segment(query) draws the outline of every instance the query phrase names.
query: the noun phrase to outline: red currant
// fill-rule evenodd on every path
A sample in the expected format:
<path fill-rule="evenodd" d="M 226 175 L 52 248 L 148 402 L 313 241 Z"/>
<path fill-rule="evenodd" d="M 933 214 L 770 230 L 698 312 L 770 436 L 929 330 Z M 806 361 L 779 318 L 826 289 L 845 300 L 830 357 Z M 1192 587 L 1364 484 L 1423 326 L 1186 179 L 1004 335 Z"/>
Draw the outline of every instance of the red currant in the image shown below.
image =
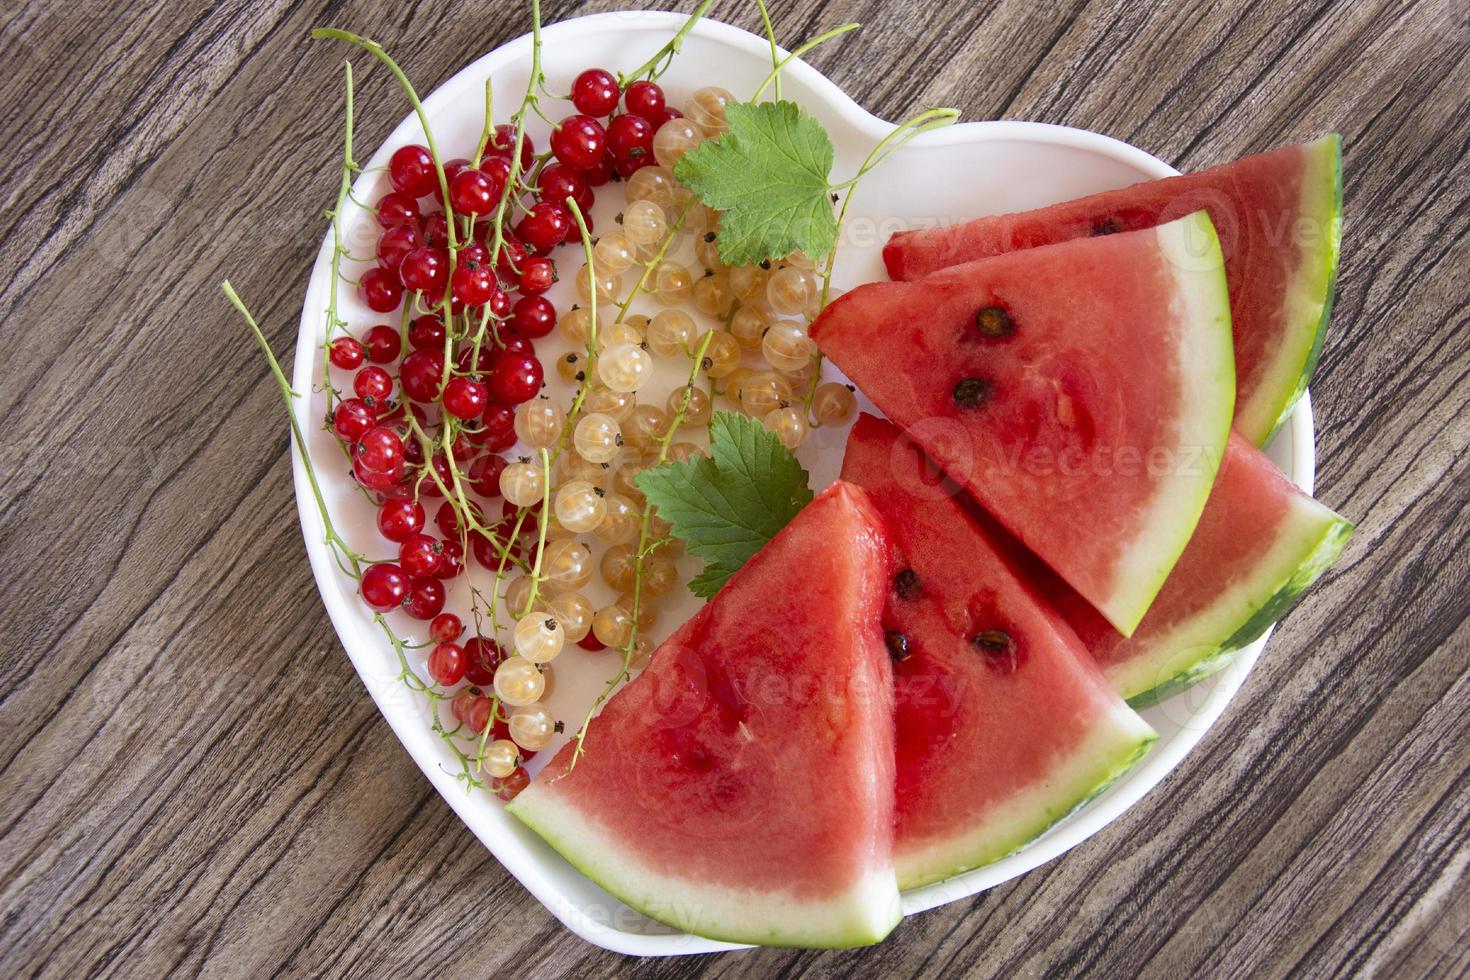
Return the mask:
<path fill-rule="evenodd" d="M 377 526 L 383 537 L 392 542 L 401 543 L 420 531 L 424 525 L 426 517 L 424 509 L 416 500 L 386 500 L 380 506 L 377 517 Z"/>
<path fill-rule="evenodd" d="M 428 673 L 435 683 L 444 687 L 452 686 L 463 679 L 465 672 L 465 657 L 463 648 L 452 642 L 441 642 L 432 650 L 427 662 Z M 436 617 L 435 624 L 442 617 Z"/>
<path fill-rule="evenodd" d="M 534 357 L 536 352 L 534 343 L 526 337 L 518 335 L 513 335 L 504 338 L 502 344 L 502 357 L 506 354 L 520 354 Z"/>
<path fill-rule="evenodd" d="M 463 646 L 466 663 L 465 677 L 474 685 L 487 686 L 493 683 L 495 670 L 506 657 L 505 651 L 492 639 L 476 636 L 467 641 Z"/>
<path fill-rule="evenodd" d="M 513 282 L 518 280 L 522 268 L 529 254 L 524 245 L 517 239 L 507 236 L 502 241 L 497 263 L 497 270 L 501 277 Z"/>
<path fill-rule="evenodd" d="M 435 524 L 446 538 L 458 539 L 461 533 L 460 516 L 455 504 L 446 500 L 438 509 L 435 516 Z M 483 510 L 475 501 L 468 501 L 467 506 L 471 516 L 476 523 L 483 524 L 485 519 Z"/>
<path fill-rule="evenodd" d="M 461 245 L 456 254 L 456 266 L 488 266 L 488 253 L 482 243 L 472 241 L 466 244 Z"/>
<path fill-rule="evenodd" d="M 442 353 L 446 335 L 446 328 L 441 318 L 434 314 L 424 314 L 417 317 L 411 322 L 408 335 L 410 347 L 416 351 L 438 351 Z"/>
<path fill-rule="evenodd" d="M 448 467 L 447 459 L 441 454 L 435 454 L 428 464 L 433 470 L 432 476 L 426 469 L 420 474 L 419 491 L 423 496 L 433 498 L 441 498 L 444 494 L 440 486 L 452 486 L 453 476 Z"/>
<path fill-rule="evenodd" d="M 485 374 L 491 370 L 498 356 L 498 351 L 487 342 L 476 354 L 472 342 L 463 345 L 456 359 L 458 369 L 464 373 L 476 373 Z"/>
<path fill-rule="evenodd" d="M 401 225 L 386 230 L 379 239 L 377 246 L 377 254 L 378 264 L 385 269 L 398 270 L 405 254 L 423 245 L 422 237 L 416 225 Z"/>
<path fill-rule="evenodd" d="M 406 225 L 416 224 L 420 214 L 416 199 L 397 192 L 389 192 L 380 199 L 376 212 L 379 224 L 385 229 Z"/>
<path fill-rule="evenodd" d="M 438 566 L 441 544 L 439 540 L 427 534 L 415 533 L 399 545 L 398 562 L 403 571 L 415 578 L 432 575 Z"/>
<path fill-rule="evenodd" d="M 467 724 L 469 713 L 475 702 L 484 698 L 477 687 L 466 687 L 457 692 L 450 702 L 450 710 L 452 715 L 458 723 L 462 725 Z"/>
<path fill-rule="evenodd" d="M 624 114 L 613 119 L 607 129 L 606 143 L 609 151 L 618 163 L 642 164 L 653 160 L 654 126 L 640 115 Z"/>
<path fill-rule="evenodd" d="M 516 227 L 517 234 L 534 252 L 544 255 L 566 240 L 573 226 L 572 221 L 565 207 L 548 201 L 544 201 L 534 205 Z"/>
<path fill-rule="evenodd" d="M 543 381 L 543 370 L 539 361 L 532 355 L 507 353 L 498 360 L 490 376 L 490 388 L 496 400 L 513 405 L 527 401 L 539 394 Z"/>
<path fill-rule="evenodd" d="M 582 649 L 594 652 L 600 651 L 607 648 L 590 630 L 582 640 L 577 641 L 577 646 Z"/>
<path fill-rule="evenodd" d="M 359 587 L 360 594 L 367 605 L 378 612 L 386 612 L 397 608 L 410 593 L 410 579 L 399 566 L 393 563 L 380 563 L 369 566 L 363 573 Z"/>
<path fill-rule="evenodd" d="M 466 168 L 455 174 L 450 184 L 450 197 L 452 206 L 457 214 L 480 215 L 488 213 L 497 205 L 501 195 L 501 184 L 493 177 L 480 170 Z"/>
<path fill-rule="evenodd" d="M 405 357 L 400 368 L 400 384 L 404 393 L 411 399 L 421 402 L 432 402 L 438 397 L 444 371 L 444 360 L 442 351 L 418 350 Z"/>
<path fill-rule="evenodd" d="M 570 98 L 578 112 L 595 117 L 607 116 L 616 108 L 619 95 L 619 88 L 616 78 L 606 70 L 598 68 L 590 68 L 580 73 L 574 81 L 571 89 Z"/>
<path fill-rule="evenodd" d="M 460 542 L 455 540 L 444 541 L 440 557 L 439 565 L 434 573 L 435 577 L 441 579 L 452 579 L 461 573 L 464 568 L 464 550 Z"/>
<path fill-rule="evenodd" d="M 392 327 L 385 324 L 378 324 L 368 330 L 363 339 L 369 360 L 376 364 L 392 363 L 399 355 L 401 344 L 399 333 Z"/>
<path fill-rule="evenodd" d="M 366 271 L 360 281 L 360 294 L 363 301 L 371 310 L 382 313 L 391 312 L 400 305 L 403 295 L 403 286 L 396 272 L 379 267 Z"/>
<path fill-rule="evenodd" d="M 400 148 L 392 154 L 389 164 L 390 181 L 396 191 L 410 198 L 419 198 L 432 193 L 437 185 L 437 175 L 432 156 L 426 147 L 411 144 Z"/>
<path fill-rule="evenodd" d="M 587 115 L 575 114 L 563 119 L 552 132 L 550 142 L 552 151 L 558 161 L 575 169 L 583 169 L 595 166 L 605 150 L 606 134 L 601 124 Z"/>
<path fill-rule="evenodd" d="M 538 179 L 540 195 L 543 200 L 565 207 L 567 198 L 572 198 L 585 216 L 589 212 L 595 200 L 593 192 L 580 172 L 559 163 L 546 167 L 541 173 Z"/>
<path fill-rule="evenodd" d="M 452 185 L 453 179 L 461 172 L 472 167 L 471 161 L 464 158 L 455 158 L 447 161 L 443 165 L 446 182 Z M 436 179 L 436 190 L 438 190 Z"/>
<path fill-rule="evenodd" d="M 519 336 L 534 339 L 538 339 L 549 335 L 556 326 L 557 319 L 556 310 L 553 304 L 543 296 L 523 296 L 515 303 L 511 315 L 511 329 Z"/>
<path fill-rule="evenodd" d="M 448 281 L 449 273 L 448 254 L 441 248 L 421 247 L 412 250 L 404 256 L 399 268 L 399 272 L 405 287 L 410 290 L 431 295 L 442 294 Z"/>
<path fill-rule="evenodd" d="M 362 344 L 354 338 L 349 336 L 335 338 L 329 345 L 329 360 L 333 366 L 345 370 L 354 370 L 362 364 L 366 356 L 366 352 Z"/>
<path fill-rule="evenodd" d="M 423 620 L 431 620 L 442 611 L 446 601 L 446 589 L 442 582 L 432 577 L 424 577 L 411 579 L 409 594 L 404 604 L 405 611 L 413 618 Z"/>
<path fill-rule="evenodd" d="M 496 186 L 503 188 L 510 179 L 511 169 L 511 161 L 508 153 L 488 156 L 483 159 L 479 169 L 496 181 Z"/>
<path fill-rule="evenodd" d="M 333 413 L 333 427 L 337 435 L 345 441 L 353 442 L 376 425 L 376 413 L 360 399 L 352 398 L 340 402 Z"/>
<path fill-rule="evenodd" d="M 437 248 L 448 247 L 448 231 L 447 220 L 443 212 L 434 212 L 425 217 L 421 224 L 421 234 L 424 245 Z"/>
<path fill-rule="evenodd" d="M 558 281 L 555 265 L 551 259 L 543 256 L 532 256 L 525 259 L 520 265 L 519 286 L 521 293 L 528 295 L 538 295 L 545 292 Z"/>
<path fill-rule="evenodd" d="M 530 784 L 530 776 L 527 770 L 522 766 L 518 766 L 510 775 L 493 781 L 493 787 L 498 798 L 503 801 L 508 802 L 515 799 Z"/>
<path fill-rule="evenodd" d="M 492 499 L 500 495 L 499 481 L 501 473 L 508 464 L 503 456 L 492 454 L 475 459 L 469 466 L 467 475 L 475 492 Z"/>
<path fill-rule="evenodd" d="M 514 430 L 515 408 L 511 405 L 493 400 L 482 415 L 482 423 L 487 434 L 491 439 L 508 434 L 513 434 Z"/>
<path fill-rule="evenodd" d="M 355 394 L 371 407 L 375 407 L 385 402 L 391 394 L 393 382 L 390 374 L 382 368 L 370 365 L 361 369 L 354 377 L 353 387 Z"/>
<path fill-rule="evenodd" d="M 486 149 L 507 157 L 513 153 L 517 135 L 515 127 L 507 123 L 497 125 Z M 522 172 L 529 170 L 534 161 L 535 146 L 530 136 L 526 135 L 522 142 L 520 168 Z"/>
<path fill-rule="evenodd" d="M 585 182 L 591 187 L 603 186 L 613 178 L 615 162 L 610 153 L 604 153 L 603 157 L 591 167 L 583 169 L 580 173 Z"/>
<path fill-rule="evenodd" d="M 400 499 L 402 495 L 398 493 L 405 478 L 405 470 L 401 468 L 390 470 L 378 470 L 366 465 L 362 458 L 354 457 L 352 461 L 352 469 L 353 475 L 360 485 L 370 490 Z"/>
<path fill-rule="evenodd" d="M 401 439 L 393 429 L 385 426 L 376 425 L 363 433 L 353 444 L 353 456 L 369 469 L 386 472 L 398 470 L 404 463 L 404 447 Z"/>
<path fill-rule="evenodd" d="M 512 315 L 513 305 L 509 295 L 497 284 L 492 287 L 488 300 L 485 304 L 497 320 L 506 320 Z"/>
<path fill-rule="evenodd" d="M 663 115 L 666 103 L 663 91 L 657 84 L 646 80 L 639 80 L 630 84 L 623 97 L 624 106 L 628 112 L 642 117 L 652 123 L 657 123 Z"/>
<path fill-rule="evenodd" d="M 468 707 L 465 722 L 470 731 L 477 734 L 482 733 L 492 724 L 492 702 L 487 698 L 482 697 L 471 703 Z"/>
<path fill-rule="evenodd" d="M 451 278 L 451 291 L 453 299 L 467 307 L 476 307 L 483 306 L 490 302 L 498 290 L 495 277 L 488 269 L 477 265 L 457 266 Z"/>
<path fill-rule="evenodd" d="M 451 613 L 443 613 L 434 618 L 429 627 L 429 637 L 437 643 L 447 643 L 455 641 L 462 634 L 464 627 L 459 617 Z"/>
<path fill-rule="evenodd" d="M 453 377 L 446 386 L 443 395 L 443 406 L 448 413 L 460 419 L 469 419 L 480 415 L 489 404 L 489 387 L 483 382 L 465 377 Z"/>

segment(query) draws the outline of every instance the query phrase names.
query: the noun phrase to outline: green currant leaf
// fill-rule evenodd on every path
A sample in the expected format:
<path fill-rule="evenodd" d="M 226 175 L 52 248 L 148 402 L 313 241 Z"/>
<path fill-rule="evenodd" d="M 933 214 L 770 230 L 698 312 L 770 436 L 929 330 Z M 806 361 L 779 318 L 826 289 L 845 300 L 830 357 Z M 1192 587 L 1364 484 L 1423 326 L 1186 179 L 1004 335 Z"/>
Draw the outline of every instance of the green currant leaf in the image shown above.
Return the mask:
<path fill-rule="evenodd" d="M 733 412 L 716 412 L 711 423 L 711 457 L 697 457 L 645 471 L 634 480 L 662 519 L 672 524 L 674 534 L 685 542 L 689 552 L 706 561 L 706 567 L 690 583 L 691 592 L 709 598 L 753 555 L 769 541 L 813 498 L 806 471 L 774 435 L 755 419 Z"/>
<path fill-rule="evenodd" d="M 838 234 L 828 180 L 834 157 L 833 144 L 820 123 L 794 102 L 780 101 L 757 103 L 730 103 L 725 107 L 729 129 L 717 139 L 708 140 L 687 153 L 675 164 L 674 175 L 709 207 L 723 211 L 718 238 L 721 261 L 733 266 L 783 258 L 799 249 L 812 258 L 829 252 Z"/>

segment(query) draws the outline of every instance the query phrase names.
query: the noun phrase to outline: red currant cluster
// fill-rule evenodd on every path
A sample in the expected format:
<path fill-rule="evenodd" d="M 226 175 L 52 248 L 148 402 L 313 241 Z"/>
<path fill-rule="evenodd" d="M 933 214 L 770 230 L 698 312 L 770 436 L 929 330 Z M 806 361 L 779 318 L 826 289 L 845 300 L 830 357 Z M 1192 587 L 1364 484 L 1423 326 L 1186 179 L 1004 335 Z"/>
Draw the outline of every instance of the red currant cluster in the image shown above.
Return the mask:
<path fill-rule="evenodd" d="M 358 282 L 363 302 L 376 313 L 390 313 L 409 303 L 401 330 L 384 323 L 331 341 L 327 355 L 334 370 L 351 373 L 352 394 L 335 402 L 329 424 L 348 452 L 356 481 L 378 501 L 378 530 L 398 551 L 396 559 L 365 566 L 358 589 L 363 601 L 376 612 L 399 610 L 431 624 L 428 672 L 434 683 L 445 688 L 468 682 L 451 700 L 452 715 L 470 731 L 507 739 L 506 724 L 485 694 L 507 653 L 495 640 L 477 636 L 461 643 L 464 623 L 445 609 L 446 583 L 464 572 L 467 552 L 492 571 L 524 557 L 532 543 L 517 535 L 523 523 L 533 526 L 538 505 L 523 509 L 502 501 L 499 517 L 486 522 L 481 505 L 501 497 L 500 480 L 515 433 L 516 406 L 535 398 L 544 385 L 534 343 L 553 331 L 559 314 L 544 294 L 558 279 L 553 251 L 578 233 L 567 199 L 574 201 L 590 231 L 594 189 L 655 163 L 654 134 L 663 123 L 678 116 L 656 83 L 635 80 L 624 92 L 611 72 L 590 68 L 577 76 L 569 96 L 576 111 L 556 124 L 545 153 L 509 124 L 494 128 L 478 164 L 463 158 L 444 161 L 448 209 L 432 152 L 421 144 L 400 147 L 387 167 L 392 189 L 377 202 L 377 263 Z M 495 787 L 514 796 L 519 768 Z M 426 504 L 437 499 L 435 530 L 426 529 Z M 504 216 L 519 212 L 523 216 L 510 228 Z M 478 500 L 454 491 L 457 485 L 473 492 Z"/>

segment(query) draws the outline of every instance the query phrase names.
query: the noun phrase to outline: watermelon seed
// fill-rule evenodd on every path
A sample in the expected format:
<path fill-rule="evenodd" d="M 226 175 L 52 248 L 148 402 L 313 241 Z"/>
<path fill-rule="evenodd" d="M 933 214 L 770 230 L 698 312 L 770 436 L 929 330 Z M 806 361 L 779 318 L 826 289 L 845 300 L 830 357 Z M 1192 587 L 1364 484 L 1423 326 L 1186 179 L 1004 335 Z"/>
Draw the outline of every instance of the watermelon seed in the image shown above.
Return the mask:
<path fill-rule="evenodd" d="M 896 575 L 894 583 L 895 590 L 899 598 L 906 600 L 913 598 L 919 592 L 919 579 L 915 571 L 911 569 L 905 569 Z"/>
<path fill-rule="evenodd" d="M 986 657 L 990 665 L 1007 673 L 1013 672 L 1019 664 L 1018 652 L 1016 642 L 1005 630 L 985 630 L 977 635 L 971 641 L 976 650 Z"/>
<path fill-rule="evenodd" d="M 990 396 L 993 390 L 992 384 L 987 380 L 980 378 L 965 378 L 955 384 L 952 393 L 954 400 L 960 407 L 968 409 L 980 407 Z"/>
<path fill-rule="evenodd" d="M 900 632 L 893 630 L 885 631 L 884 638 L 889 654 L 893 661 L 898 662 L 906 660 L 910 655 L 906 636 Z"/>
<path fill-rule="evenodd" d="M 1092 225 L 1091 236 L 1101 236 L 1119 233 L 1123 230 L 1119 222 L 1113 218 L 1109 217 L 1098 220 Z"/>
<path fill-rule="evenodd" d="M 981 307 L 977 312 L 975 318 L 977 327 L 982 335 L 988 338 L 993 338 L 997 339 L 1011 336 L 1015 331 L 1014 321 L 1003 307 L 995 305 Z"/>

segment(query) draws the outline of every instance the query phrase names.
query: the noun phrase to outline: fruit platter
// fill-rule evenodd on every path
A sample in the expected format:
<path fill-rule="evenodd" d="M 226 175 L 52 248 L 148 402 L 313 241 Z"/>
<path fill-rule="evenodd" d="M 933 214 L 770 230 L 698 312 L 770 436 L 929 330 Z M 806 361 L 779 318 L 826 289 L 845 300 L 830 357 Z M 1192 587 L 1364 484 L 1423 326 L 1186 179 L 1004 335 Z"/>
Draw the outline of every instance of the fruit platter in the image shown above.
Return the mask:
<path fill-rule="evenodd" d="M 1040 124 L 960 121 L 954 109 L 925 109 L 896 124 L 876 119 L 800 58 L 817 45 L 862 43 L 848 24 L 784 47 L 759 4 L 765 37 L 687 13 L 617 12 L 544 26 L 532 1 L 527 35 L 486 54 L 424 98 L 384 47 L 342 29 L 314 31 L 321 49 L 345 57 L 340 181 L 309 285 L 289 378 L 236 289 L 223 289 L 260 342 L 290 415 L 299 513 L 316 582 L 345 650 L 396 736 L 471 831 L 567 928 L 608 949 L 645 956 L 751 946 L 847 947 L 881 942 L 902 917 L 977 893 L 1053 859 L 1114 820 L 1178 764 L 1226 708 L 1278 621 L 1339 554 L 1352 525 L 1311 498 L 1314 461 L 1308 383 L 1328 327 L 1341 228 L 1341 147 L 1333 134 L 1186 174 L 1107 136 Z M 355 145 L 355 77 L 368 70 L 390 72 L 411 111 L 370 156 Z"/>

